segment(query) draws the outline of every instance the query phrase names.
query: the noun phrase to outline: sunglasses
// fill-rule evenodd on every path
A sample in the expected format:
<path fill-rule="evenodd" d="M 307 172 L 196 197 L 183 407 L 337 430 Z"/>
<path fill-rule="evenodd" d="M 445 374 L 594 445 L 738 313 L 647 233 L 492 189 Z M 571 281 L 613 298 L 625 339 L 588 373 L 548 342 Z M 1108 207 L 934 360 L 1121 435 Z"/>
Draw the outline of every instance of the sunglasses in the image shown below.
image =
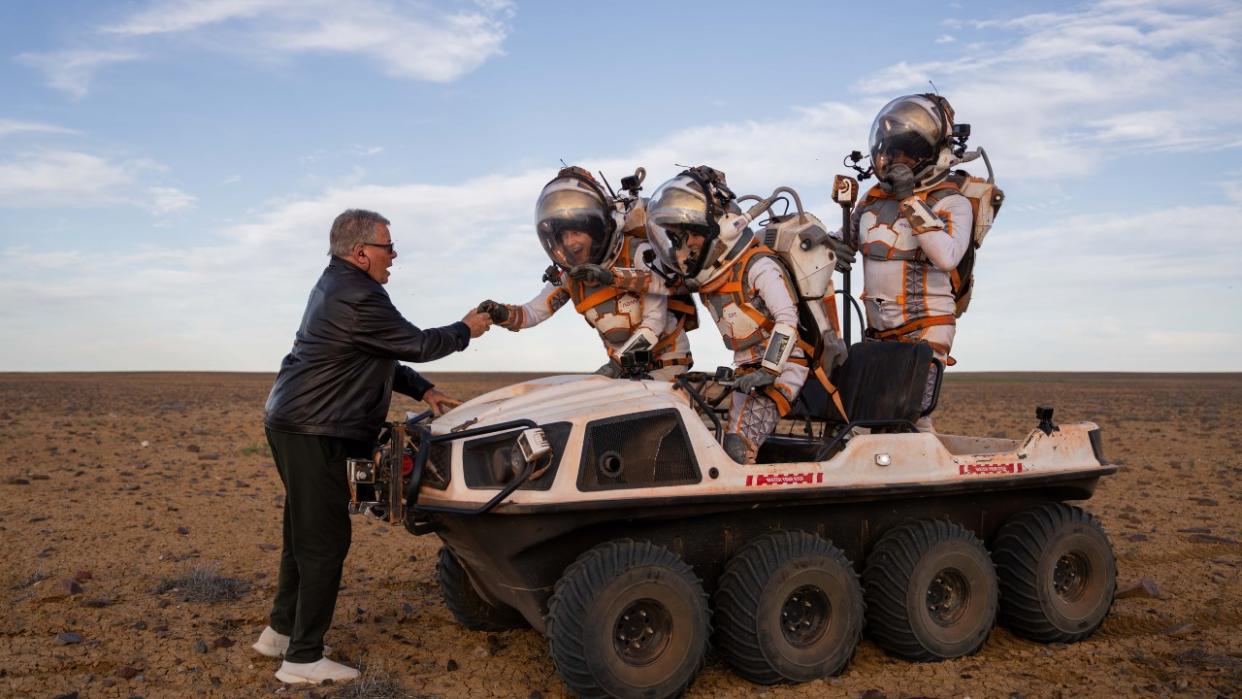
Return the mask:
<path fill-rule="evenodd" d="M 383 248 L 391 255 L 395 252 L 395 244 L 391 242 L 389 243 L 376 243 L 366 242 L 361 244 L 365 246 L 371 246 Z"/>

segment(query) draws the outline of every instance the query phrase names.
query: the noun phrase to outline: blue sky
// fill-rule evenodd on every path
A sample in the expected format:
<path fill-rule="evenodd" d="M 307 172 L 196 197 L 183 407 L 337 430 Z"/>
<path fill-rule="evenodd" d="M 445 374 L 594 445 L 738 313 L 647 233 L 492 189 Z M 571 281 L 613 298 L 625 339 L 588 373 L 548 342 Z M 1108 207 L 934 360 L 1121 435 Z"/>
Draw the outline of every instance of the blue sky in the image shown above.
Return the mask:
<path fill-rule="evenodd" d="M 936 86 L 990 154 L 1008 199 L 978 258 L 976 294 L 954 344 L 959 370 L 1242 371 L 1242 218 L 1242 2 L 888 3 L 881 14 L 862 3 L 782 2 L 756 8 L 739 3 L 575 3 L 264 0 L 135 1 L 131 2 L 15 2 L 0 11 L 0 370 L 274 370 L 290 345 L 309 289 L 324 264 L 330 220 L 345 207 L 373 208 L 389 216 L 400 255 L 388 288 L 398 307 L 419 326 L 445 325 L 485 298 L 522 303 L 537 291 L 546 261 L 530 221 L 537 192 L 564 159 L 618 178 L 640 164 L 650 171 L 648 192 L 684 164 L 707 163 L 726 171 L 735 190 L 765 193 L 782 184 L 798 188 L 808 208 L 830 223 L 840 218 L 827 189 L 846 151 L 865 148 L 869 120 L 888 98 Z M 566 308 L 545 325 L 518 334 L 496 329 L 434 370 L 591 370 L 603 361 L 599 342 L 583 321 Z M 729 361 L 711 323 L 690 335 L 700 367 Z"/>

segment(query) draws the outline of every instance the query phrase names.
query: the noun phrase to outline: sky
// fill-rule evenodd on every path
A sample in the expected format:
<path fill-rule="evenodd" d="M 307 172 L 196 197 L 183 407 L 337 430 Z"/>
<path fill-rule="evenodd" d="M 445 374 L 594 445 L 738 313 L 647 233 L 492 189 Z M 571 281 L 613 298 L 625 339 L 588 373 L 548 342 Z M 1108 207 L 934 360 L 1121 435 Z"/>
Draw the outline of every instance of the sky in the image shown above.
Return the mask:
<path fill-rule="evenodd" d="M 937 88 L 989 154 L 1007 200 L 978 255 L 973 305 L 957 326 L 955 371 L 1240 371 L 1242 362 L 1242 2 L 1204 0 L 988 3 L 829 3 L 793 0 L 765 5 L 713 2 L 539 3 L 503 0 L 226 0 L 93 2 L 16 0 L 0 9 L 0 371 L 199 370 L 274 371 L 290 348 L 310 289 L 325 265 L 330 222 L 344 208 L 373 208 L 390 219 L 399 255 L 387 288 L 396 306 L 420 328 L 451 324 L 484 298 L 519 304 L 536 295 L 547 259 L 537 242 L 532 216 L 538 191 L 565 161 L 603 172 L 614 184 L 639 165 L 648 169 L 647 194 L 686 165 L 708 164 L 726 172 L 734 191 L 765 194 L 781 184 L 796 188 L 809 211 L 835 226 L 841 218 L 828 190 L 846 152 L 864 149 L 871 119 L 889 98 Z M 605 360 L 597 335 L 567 306 L 552 321 L 517 334 L 495 328 L 462 352 L 420 369 L 467 371 L 590 371 Z M 730 361 L 713 323 L 689 336 L 699 369 Z"/>

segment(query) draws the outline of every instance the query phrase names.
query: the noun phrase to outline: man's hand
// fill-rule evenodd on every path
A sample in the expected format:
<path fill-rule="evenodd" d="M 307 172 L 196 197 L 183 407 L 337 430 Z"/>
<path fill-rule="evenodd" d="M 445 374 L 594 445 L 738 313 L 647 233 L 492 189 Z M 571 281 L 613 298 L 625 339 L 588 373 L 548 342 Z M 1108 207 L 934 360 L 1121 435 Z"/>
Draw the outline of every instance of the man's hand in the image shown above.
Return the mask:
<path fill-rule="evenodd" d="M 915 183 L 913 173 L 909 166 L 902 164 L 895 164 L 888 169 L 886 181 L 894 198 L 901 201 L 913 196 Z"/>
<path fill-rule="evenodd" d="M 502 324 L 509 319 L 509 310 L 504 304 L 488 299 L 478 305 L 477 311 L 483 313 L 487 313 L 494 324 Z"/>
<path fill-rule="evenodd" d="M 737 379 L 734 384 L 735 390 L 745 393 L 752 393 L 774 383 L 777 377 L 768 371 L 758 370 L 747 374 Z"/>
<path fill-rule="evenodd" d="M 463 317 L 462 322 L 469 326 L 471 339 L 478 338 L 488 330 L 492 323 L 491 317 L 486 313 L 481 312 L 477 310 L 472 310 Z"/>
<path fill-rule="evenodd" d="M 423 401 L 428 404 L 432 411 L 434 416 L 438 417 L 458 406 L 462 405 L 462 401 L 450 397 L 434 388 L 426 390 L 423 396 Z"/>
<path fill-rule="evenodd" d="M 569 271 L 569 276 L 576 280 L 590 283 L 596 285 L 611 285 L 614 278 L 611 271 L 599 265 L 591 264 L 584 264 L 573 267 Z"/>
<path fill-rule="evenodd" d="M 835 270 L 839 272 L 847 272 L 851 271 L 855 257 L 855 251 L 851 245 L 846 241 L 828 234 L 826 237 L 826 245 L 831 248 L 836 256 Z"/>

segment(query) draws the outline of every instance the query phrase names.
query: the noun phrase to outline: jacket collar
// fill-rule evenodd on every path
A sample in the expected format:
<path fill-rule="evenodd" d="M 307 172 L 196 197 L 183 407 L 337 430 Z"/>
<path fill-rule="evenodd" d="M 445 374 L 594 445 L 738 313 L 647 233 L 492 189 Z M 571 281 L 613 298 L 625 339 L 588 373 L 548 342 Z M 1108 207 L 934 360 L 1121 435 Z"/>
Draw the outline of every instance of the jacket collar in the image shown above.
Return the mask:
<path fill-rule="evenodd" d="M 373 282 L 374 281 L 365 271 L 348 261 L 336 256 L 332 255 L 327 269 L 334 269 L 342 271 L 351 272 L 355 273 Z"/>

